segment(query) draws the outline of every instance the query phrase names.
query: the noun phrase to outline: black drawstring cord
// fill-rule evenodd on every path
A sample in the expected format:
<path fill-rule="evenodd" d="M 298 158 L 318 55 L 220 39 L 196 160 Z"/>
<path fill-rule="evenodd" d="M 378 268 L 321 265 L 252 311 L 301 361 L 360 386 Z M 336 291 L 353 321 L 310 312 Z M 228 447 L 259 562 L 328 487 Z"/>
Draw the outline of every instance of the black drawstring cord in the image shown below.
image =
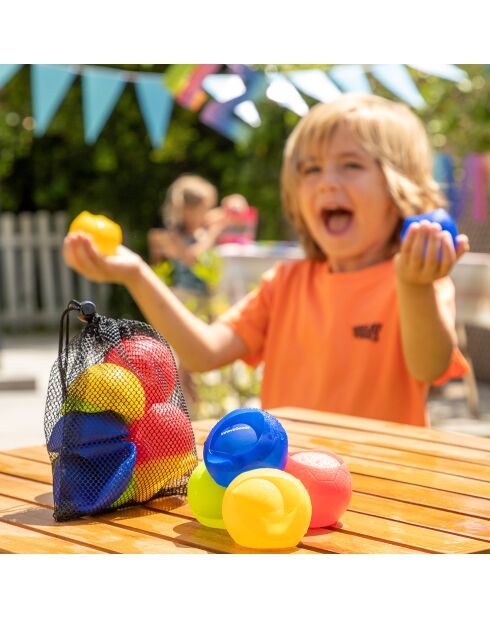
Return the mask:
<path fill-rule="evenodd" d="M 89 323 L 96 316 L 96 305 L 91 301 L 84 301 L 80 302 L 72 299 L 68 303 L 67 308 L 63 311 L 60 322 L 59 333 L 58 364 L 63 392 L 63 398 L 66 398 L 66 372 L 68 361 L 69 327 L 69 316 L 71 311 L 79 311 L 79 320 Z M 63 349 L 65 353 L 64 365 L 63 362 Z"/>

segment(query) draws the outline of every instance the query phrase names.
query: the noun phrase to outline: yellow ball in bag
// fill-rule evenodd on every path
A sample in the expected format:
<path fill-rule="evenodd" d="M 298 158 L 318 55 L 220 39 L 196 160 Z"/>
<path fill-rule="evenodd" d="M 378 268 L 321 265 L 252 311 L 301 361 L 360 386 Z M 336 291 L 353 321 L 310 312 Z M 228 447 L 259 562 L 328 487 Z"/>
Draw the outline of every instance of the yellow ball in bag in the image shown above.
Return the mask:
<path fill-rule="evenodd" d="M 109 256 L 115 254 L 118 246 L 122 243 L 123 237 L 121 227 L 116 223 L 104 215 L 95 215 L 87 211 L 82 211 L 72 222 L 69 228 L 69 232 L 84 232 L 91 237 L 98 251 L 103 255 Z"/>
<path fill-rule="evenodd" d="M 90 413 L 95 413 L 103 411 L 111 411 L 120 415 L 126 423 L 130 423 L 143 417 L 145 410 L 145 393 L 140 381 L 134 373 L 118 365 L 107 363 L 99 363 L 89 367 L 79 374 L 75 380 L 68 385 L 66 400 L 61 411 L 64 414 L 74 411 Z"/>

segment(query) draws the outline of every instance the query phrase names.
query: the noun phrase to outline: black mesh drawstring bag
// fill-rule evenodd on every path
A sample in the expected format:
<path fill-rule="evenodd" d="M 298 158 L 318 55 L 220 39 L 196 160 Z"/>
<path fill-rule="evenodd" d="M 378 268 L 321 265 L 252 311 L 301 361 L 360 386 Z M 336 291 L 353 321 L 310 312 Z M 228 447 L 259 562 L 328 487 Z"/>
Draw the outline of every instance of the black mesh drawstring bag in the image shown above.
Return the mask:
<path fill-rule="evenodd" d="M 197 463 L 195 440 L 172 352 L 166 341 L 148 324 L 130 320 L 118 320 L 98 315 L 92 302 L 71 300 L 62 315 L 60 325 L 59 353 L 50 373 L 44 423 L 46 441 L 53 471 L 54 519 L 61 521 L 144 502 L 156 497 L 186 494 L 188 480 Z M 69 315 L 76 310 L 85 325 L 82 331 L 69 340 Z"/>

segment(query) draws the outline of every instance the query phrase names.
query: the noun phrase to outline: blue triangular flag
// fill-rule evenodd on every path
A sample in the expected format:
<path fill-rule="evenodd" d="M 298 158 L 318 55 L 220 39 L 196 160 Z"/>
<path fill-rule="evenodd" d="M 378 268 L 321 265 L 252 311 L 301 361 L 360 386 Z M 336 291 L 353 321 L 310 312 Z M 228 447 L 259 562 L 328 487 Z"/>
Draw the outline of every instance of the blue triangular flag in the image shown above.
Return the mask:
<path fill-rule="evenodd" d="M 51 121 L 62 102 L 68 90 L 75 78 L 75 74 L 70 68 L 57 65 L 49 65 L 33 64 L 31 70 L 31 84 L 33 103 L 33 113 L 35 121 L 34 131 L 36 136 L 42 136 L 46 131 Z"/>
<path fill-rule="evenodd" d="M 119 98 L 125 86 L 126 82 L 122 71 L 106 69 L 86 69 L 82 75 L 82 91 L 83 113 L 85 142 L 90 143 L 94 143 L 97 139 L 101 131 Z"/>
<path fill-rule="evenodd" d="M 456 66 L 451 64 L 410 64 L 408 65 L 419 71 L 427 74 L 446 79 L 451 81 L 458 82 L 468 78 L 467 73 L 463 70 Z"/>
<path fill-rule="evenodd" d="M 234 100 L 224 103 L 219 103 L 216 101 L 209 101 L 200 113 L 199 117 L 202 122 L 220 133 L 232 141 L 240 143 L 246 143 L 250 136 L 250 129 L 233 115 L 233 111 L 237 104 Z"/>
<path fill-rule="evenodd" d="M 325 72 L 319 69 L 311 69 L 313 70 L 291 71 L 287 72 L 287 77 L 292 81 L 295 86 L 301 90 L 307 95 L 321 102 L 328 102 L 336 99 L 341 93 L 337 86 L 329 79 Z"/>
<path fill-rule="evenodd" d="M 361 65 L 358 64 L 354 65 L 338 65 L 329 70 L 329 74 L 340 88 L 344 91 L 349 92 L 358 92 L 371 93 L 372 91 L 369 82 Z"/>
<path fill-rule="evenodd" d="M 169 90 L 164 86 L 162 76 L 140 74 L 135 84 L 136 92 L 139 104 L 147 130 L 154 148 L 159 148 L 163 143 L 167 130 L 173 106 L 173 98 Z"/>
<path fill-rule="evenodd" d="M 20 69 L 23 65 L 21 64 L 0 64 L 0 88 L 2 88 Z"/>
<path fill-rule="evenodd" d="M 300 116 L 304 116 L 309 110 L 308 106 L 295 87 L 284 75 L 277 73 L 273 73 L 266 75 L 270 84 L 266 92 L 266 96 L 271 100 L 276 102 L 282 107 L 289 109 Z"/>
<path fill-rule="evenodd" d="M 371 71 L 373 75 L 382 85 L 393 93 L 398 97 L 413 107 L 419 109 L 425 107 L 426 103 L 417 88 L 407 69 L 402 64 L 377 64 L 371 66 Z"/>

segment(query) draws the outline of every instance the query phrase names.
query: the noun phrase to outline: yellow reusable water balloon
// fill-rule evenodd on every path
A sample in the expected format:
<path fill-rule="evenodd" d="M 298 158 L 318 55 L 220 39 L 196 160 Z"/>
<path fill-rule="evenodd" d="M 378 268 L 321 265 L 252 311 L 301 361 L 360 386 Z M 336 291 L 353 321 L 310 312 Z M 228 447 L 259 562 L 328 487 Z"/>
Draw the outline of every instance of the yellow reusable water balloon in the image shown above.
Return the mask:
<path fill-rule="evenodd" d="M 198 521 L 205 526 L 216 528 L 225 528 L 222 515 L 222 503 L 225 492 L 225 488 L 217 484 L 210 475 L 205 466 L 205 462 L 200 462 L 192 474 L 189 480 L 187 498 L 192 512 Z"/>
<path fill-rule="evenodd" d="M 145 394 L 142 384 L 135 374 L 119 365 L 108 363 L 99 363 L 89 367 L 79 374 L 75 380 L 67 388 L 67 398 L 62 409 L 62 414 L 73 411 L 88 412 L 112 411 L 120 415 L 126 423 L 131 423 L 145 415 Z"/>
<path fill-rule="evenodd" d="M 91 236 L 99 252 L 104 255 L 114 255 L 118 246 L 122 243 L 123 237 L 121 227 L 116 223 L 104 215 L 95 215 L 87 211 L 82 211 L 72 222 L 69 228 L 69 232 L 83 232 Z"/>
<path fill-rule="evenodd" d="M 163 489 L 167 489 L 178 482 L 179 478 L 190 474 L 197 462 L 197 458 L 193 452 L 189 452 L 176 455 L 162 457 L 147 461 L 142 464 L 136 464 L 128 487 L 123 494 L 119 497 L 118 501 L 110 506 L 118 506 L 130 501 L 145 502 L 154 497 L 157 493 Z"/>
<path fill-rule="evenodd" d="M 223 518 L 227 531 L 236 543 L 245 547 L 256 549 L 278 549 L 296 546 L 308 529 L 311 517 L 311 502 L 307 491 L 299 480 L 282 470 L 269 468 L 260 468 L 243 473 L 237 476 L 226 489 L 222 507 Z"/>

